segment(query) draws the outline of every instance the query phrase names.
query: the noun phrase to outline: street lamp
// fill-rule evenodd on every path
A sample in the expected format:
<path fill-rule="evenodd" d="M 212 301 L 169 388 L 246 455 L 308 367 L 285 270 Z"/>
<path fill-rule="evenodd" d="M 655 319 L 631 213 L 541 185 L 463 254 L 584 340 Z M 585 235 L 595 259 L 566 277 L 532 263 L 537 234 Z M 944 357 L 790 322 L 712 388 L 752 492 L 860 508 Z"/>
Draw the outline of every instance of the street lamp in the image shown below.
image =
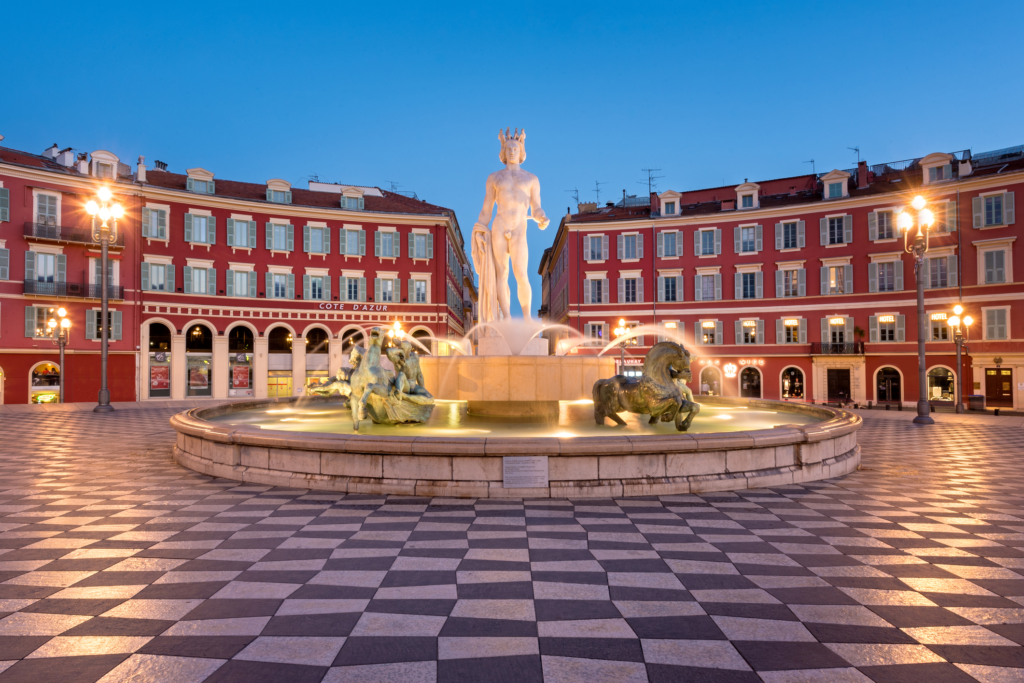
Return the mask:
<path fill-rule="evenodd" d="M 64 403 L 65 365 L 65 347 L 68 342 L 69 338 L 71 323 L 70 319 L 66 318 L 67 311 L 63 308 L 59 308 L 57 312 L 60 320 L 51 317 L 47 324 L 51 338 L 51 342 L 59 348 L 59 402 Z"/>
<path fill-rule="evenodd" d="M 117 241 L 117 220 L 125 214 L 121 203 L 111 201 L 112 193 L 108 187 L 102 185 L 97 192 L 98 201 L 90 200 L 86 205 L 86 211 L 94 218 L 92 239 L 101 245 L 101 386 L 98 397 L 98 405 L 94 408 L 94 412 L 110 412 L 115 409 L 110 404 L 110 395 L 107 385 L 108 342 L 109 334 L 108 301 L 109 288 L 108 265 L 108 246 Z M 95 219 L 98 215 L 101 223 L 97 228 Z M 113 227 L 107 224 L 109 219 L 113 219 Z"/>
<path fill-rule="evenodd" d="M 897 227 L 904 232 L 905 242 L 905 251 L 913 256 L 917 289 L 918 349 L 919 375 L 919 399 L 917 405 L 918 414 L 912 422 L 919 424 L 934 424 L 934 419 L 930 417 L 930 406 L 927 395 L 925 344 L 926 334 L 926 325 L 924 303 L 924 286 L 923 275 L 924 257 L 929 247 L 930 228 L 934 222 L 933 213 L 926 208 L 926 200 L 921 196 L 916 196 L 911 204 L 916 216 L 902 210 L 897 219 Z M 910 233 L 916 222 L 918 228 L 912 242 Z"/>
<path fill-rule="evenodd" d="M 957 398 L 955 412 L 959 414 L 964 413 L 964 406 L 962 402 L 963 393 L 962 378 L 962 368 L 961 353 L 964 348 L 969 354 L 969 349 L 965 349 L 964 345 L 965 339 L 969 342 L 969 329 L 974 320 L 968 315 L 961 318 L 964 308 L 959 303 L 953 309 L 955 315 L 947 321 L 953 333 L 956 346 L 957 364 L 956 380 L 957 384 Z"/>
<path fill-rule="evenodd" d="M 393 345 L 404 340 L 405 332 L 402 328 L 401 322 L 396 320 L 392 328 L 388 330 L 388 336 L 392 346 Z"/>
<path fill-rule="evenodd" d="M 615 328 L 613 332 L 617 339 L 623 337 L 628 331 L 625 320 L 621 318 L 618 322 L 618 327 Z M 619 341 L 620 351 L 620 364 L 622 373 L 624 373 L 625 349 L 625 340 Z"/>

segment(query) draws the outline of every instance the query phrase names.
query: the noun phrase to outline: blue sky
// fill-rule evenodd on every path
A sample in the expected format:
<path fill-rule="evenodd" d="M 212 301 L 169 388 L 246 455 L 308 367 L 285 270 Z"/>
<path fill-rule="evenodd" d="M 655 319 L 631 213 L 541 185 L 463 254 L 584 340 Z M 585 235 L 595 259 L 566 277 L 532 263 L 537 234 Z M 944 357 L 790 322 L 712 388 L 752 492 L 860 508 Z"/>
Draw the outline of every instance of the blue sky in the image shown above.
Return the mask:
<path fill-rule="evenodd" d="M 601 201 L 644 191 L 642 167 L 661 168 L 658 188 L 682 190 L 806 173 L 813 158 L 819 171 L 856 165 L 855 145 L 870 164 L 969 148 L 977 152 L 1024 143 L 1022 60 L 1015 34 L 1024 22 L 1022 2 L 805 2 L 657 3 L 207 3 L 50 3 L 44 11 L 23 2 L 5 8 L 0 129 L 5 145 L 38 153 L 53 143 L 86 151 L 105 147 L 132 163 L 139 154 L 166 161 L 173 172 L 200 165 L 222 178 L 261 182 L 276 176 L 300 185 L 313 172 L 323 180 L 389 187 L 390 181 L 430 202 L 454 208 L 466 236 L 481 208 L 485 174 L 498 169 L 498 128 L 523 126 L 528 131 L 526 168 L 541 177 L 543 206 L 554 223 L 544 234 L 530 222 L 531 271 L 536 267 L 577 187 L 582 201 L 595 200 L 594 181 L 602 181 Z M 539 306 L 539 277 L 534 275 L 534 310 Z"/>

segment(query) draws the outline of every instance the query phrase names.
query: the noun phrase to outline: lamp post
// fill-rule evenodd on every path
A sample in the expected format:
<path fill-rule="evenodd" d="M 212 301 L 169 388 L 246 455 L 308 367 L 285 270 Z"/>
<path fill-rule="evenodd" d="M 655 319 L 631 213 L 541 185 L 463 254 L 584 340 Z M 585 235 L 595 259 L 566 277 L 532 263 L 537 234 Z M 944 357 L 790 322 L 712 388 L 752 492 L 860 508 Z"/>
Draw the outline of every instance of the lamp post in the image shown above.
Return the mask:
<path fill-rule="evenodd" d="M 964 309 L 959 303 L 954 308 L 954 316 L 947 320 L 953 333 L 956 346 L 957 365 L 956 380 L 957 398 L 955 412 L 959 414 L 965 413 L 963 404 L 962 367 L 961 354 L 964 347 L 965 338 L 969 342 L 969 329 L 974 320 L 969 316 L 960 317 Z"/>
<path fill-rule="evenodd" d="M 388 330 L 388 335 L 391 345 L 400 344 L 404 339 L 406 333 L 402 328 L 401 321 L 395 321 L 395 322 L 392 328 Z"/>
<path fill-rule="evenodd" d="M 111 202 L 112 194 L 109 188 L 102 186 L 97 192 L 97 200 L 90 200 L 86 205 L 86 211 L 94 218 L 92 239 L 101 245 L 101 351 L 101 386 L 98 396 L 98 405 L 94 408 L 94 412 L 110 412 L 115 409 L 110 404 L 110 395 L 107 384 L 108 345 L 109 341 L 108 300 L 109 279 L 108 274 L 108 246 L 117 240 L 117 220 L 123 216 L 124 210 L 120 203 Z M 97 215 L 102 223 L 97 228 L 95 219 Z M 108 225 L 109 219 L 113 219 L 113 226 Z"/>
<path fill-rule="evenodd" d="M 65 308 L 59 308 L 57 312 L 60 319 L 51 318 L 47 324 L 51 337 L 51 342 L 55 345 L 59 347 L 59 402 L 64 403 L 65 365 L 65 347 L 68 342 L 71 324 L 71 320 L 65 317 L 67 312 Z"/>
<path fill-rule="evenodd" d="M 621 338 L 628 332 L 628 328 L 626 328 L 626 324 L 624 319 L 619 319 L 618 326 L 613 331 L 617 339 Z M 624 373 L 625 369 L 624 365 L 625 357 L 625 340 L 619 341 L 620 351 L 620 363 L 621 373 Z"/>
<path fill-rule="evenodd" d="M 925 338 L 926 340 L 926 325 L 924 303 L 924 286 L 923 275 L 924 257 L 929 247 L 930 228 L 934 221 L 934 217 L 931 211 L 925 208 L 926 202 L 922 196 L 916 196 L 911 204 L 916 216 L 906 211 L 902 211 L 897 218 L 897 227 L 904 232 L 905 242 L 905 251 L 913 256 L 917 289 L 918 346 L 919 378 L 919 399 L 917 405 L 918 414 L 912 422 L 919 424 L 934 424 L 934 419 L 930 417 L 930 405 L 927 395 Z M 911 243 L 910 232 L 916 223 L 918 229 Z"/>

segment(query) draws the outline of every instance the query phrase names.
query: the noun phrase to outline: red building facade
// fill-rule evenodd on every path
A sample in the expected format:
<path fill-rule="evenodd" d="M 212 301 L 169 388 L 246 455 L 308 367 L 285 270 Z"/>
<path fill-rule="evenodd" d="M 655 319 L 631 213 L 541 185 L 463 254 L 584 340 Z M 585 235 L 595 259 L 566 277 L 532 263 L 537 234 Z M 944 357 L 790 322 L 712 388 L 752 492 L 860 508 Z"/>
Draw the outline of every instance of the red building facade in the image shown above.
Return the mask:
<path fill-rule="evenodd" d="M 693 355 L 693 392 L 822 402 L 844 400 L 912 405 L 918 400 L 916 285 L 914 266 L 895 218 L 919 194 L 936 217 L 925 265 L 927 394 L 934 405 L 953 404 L 957 392 L 986 395 L 988 407 L 1024 408 L 1024 284 L 1012 267 L 1022 224 L 1015 220 L 1014 197 L 1024 186 L 1024 147 L 972 155 L 969 150 L 853 169 L 687 192 L 670 191 L 608 205 L 580 204 L 579 213 L 565 216 L 540 269 L 548 294 L 541 307 L 547 318 L 593 340 L 578 347 L 569 332 L 553 333 L 555 353 L 599 353 L 611 340 L 620 319 L 630 327 L 660 324 L 676 329 Z M 958 302 L 973 319 L 960 385 L 953 337 L 946 322 Z M 658 334 L 643 335 L 628 349 L 627 365 L 638 365 Z"/>
<path fill-rule="evenodd" d="M 113 402 L 167 398 L 299 395 L 346 365 L 349 349 L 372 326 L 390 326 L 397 321 L 431 353 L 449 353 L 447 339 L 460 336 L 472 325 L 474 290 L 455 212 L 410 197 L 372 187 L 311 182 L 305 190 L 280 179 L 251 183 L 222 180 L 200 167 L 173 174 L 160 162 L 148 170 L 141 157 L 135 171 L 110 152 L 80 153 L 55 146 L 40 155 L 0 147 L 0 394 L 4 403 L 52 402 L 59 373 L 65 372 L 66 401 L 95 401 L 99 386 L 100 284 L 99 247 L 92 242 L 92 220 L 83 207 L 105 184 L 127 212 L 118 223 L 118 244 L 111 248 L 109 384 Z M 46 322 L 62 306 L 73 323 L 64 368 L 58 368 L 57 350 L 46 333 Z"/>

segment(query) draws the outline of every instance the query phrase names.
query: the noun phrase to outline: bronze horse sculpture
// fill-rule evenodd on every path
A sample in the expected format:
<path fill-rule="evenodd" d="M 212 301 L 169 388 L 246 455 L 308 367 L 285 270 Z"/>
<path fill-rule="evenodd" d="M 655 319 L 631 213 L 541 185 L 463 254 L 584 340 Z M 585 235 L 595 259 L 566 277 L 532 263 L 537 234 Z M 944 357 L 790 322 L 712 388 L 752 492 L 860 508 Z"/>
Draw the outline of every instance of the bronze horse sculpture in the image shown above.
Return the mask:
<path fill-rule="evenodd" d="M 699 411 L 700 405 L 687 399 L 679 388 L 692 379 L 689 353 L 679 343 L 667 341 L 656 344 L 646 356 L 643 368 L 643 376 L 637 380 L 618 375 L 608 379 L 598 380 L 593 387 L 594 415 L 597 425 L 603 425 L 606 417 L 621 426 L 626 424 L 617 413 L 626 412 L 650 415 L 649 424 L 674 421 L 677 431 L 686 431 Z"/>

